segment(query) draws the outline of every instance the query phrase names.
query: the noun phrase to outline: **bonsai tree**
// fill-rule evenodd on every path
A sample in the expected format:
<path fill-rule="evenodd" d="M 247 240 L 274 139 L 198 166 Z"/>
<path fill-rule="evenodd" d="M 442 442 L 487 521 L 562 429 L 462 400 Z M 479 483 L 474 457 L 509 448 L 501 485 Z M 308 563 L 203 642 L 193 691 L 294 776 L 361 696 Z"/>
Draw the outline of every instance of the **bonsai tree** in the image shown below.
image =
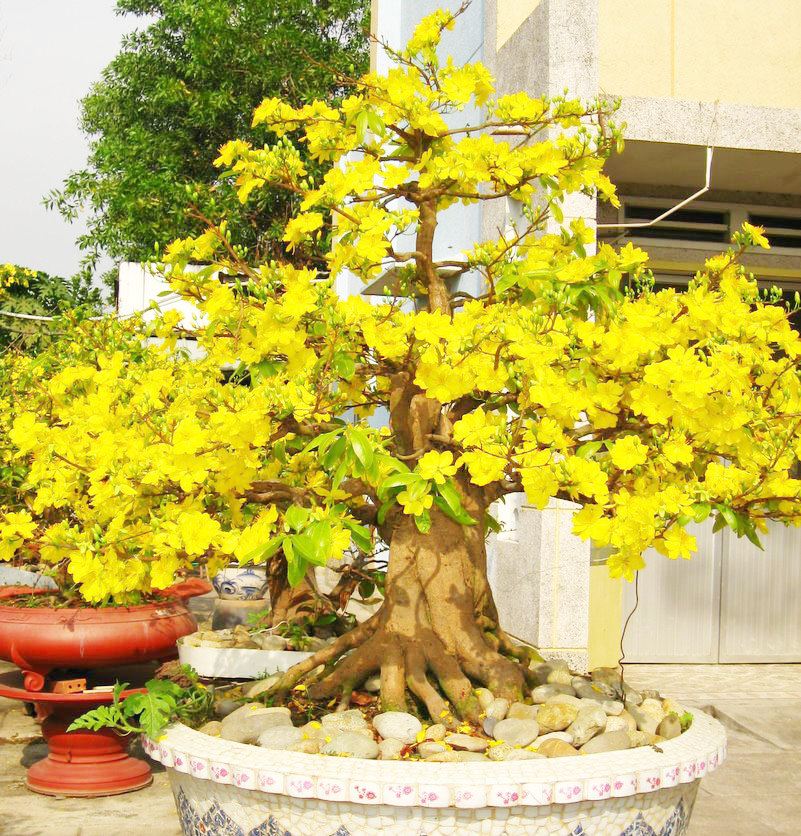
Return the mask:
<path fill-rule="evenodd" d="M 540 509 L 554 496 L 577 503 L 574 532 L 610 548 L 609 571 L 631 579 L 651 545 L 671 559 L 690 557 L 696 545 L 685 525 L 711 516 L 754 541 L 769 519 L 799 523 L 799 482 L 790 472 L 799 451 L 801 343 L 782 307 L 766 302 L 737 260 L 744 247 L 768 245 L 759 229 L 745 224 L 730 251 L 709 261 L 682 292 L 653 288 L 645 254 L 632 246 L 591 248 L 593 234 L 580 220 L 562 225 L 563 196 L 576 191 L 617 200 L 601 167 L 620 139 L 605 102 L 531 98 L 523 93 L 494 97 L 491 76 L 480 63 L 459 67 L 436 56 L 440 36 L 457 18 L 443 10 L 423 20 L 388 76 L 364 75 L 338 108 L 318 101 L 300 108 L 269 98 L 256 109 L 253 122 L 272 131 L 274 143 L 259 149 L 236 139 L 223 146 L 217 162 L 245 202 L 261 189 L 280 187 L 299 197 L 300 209 L 283 233 L 289 249 L 323 245 L 326 259 L 315 270 L 273 260 L 250 267 L 224 220 L 197 236 L 174 241 L 164 257 L 173 288 L 198 308 L 196 318 L 171 311 L 153 325 L 108 322 L 80 327 L 68 357 L 46 374 L 29 367 L 14 369 L 17 411 L 9 437 L 13 457 L 28 468 L 21 495 L 25 509 L 3 515 L 0 543 L 4 556 L 32 550 L 68 574 L 88 601 L 119 600 L 171 583 L 176 572 L 198 561 L 279 559 L 293 585 L 313 566 L 339 561 L 345 570 L 379 556 L 387 565 L 380 611 L 278 678 L 270 693 L 279 700 L 301 687 L 312 699 L 346 705 L 361 682 L 379 672 L 383 710 L 403 710 L 416 699 L 431 716 L 452 725 L 479 719 L 476 684 L 512 700 L 521 699 L 531 653 L 503 633 L 487 579 L 485 545 L 492 504 L 517 491 Z M 438 259 L 436 243 L 449 205 L 516 200 L 523 220 L 454 259 Z M 379 300 L 338 296 L 334 284 L 348 272 L 385 288 Z M 290 131 L 312 159 L 331 166 L 320 179 L 310 176 Z M 481 123 L 465 126 L 454 116 L 470 102 L 484 108 Z M 175 343 L 179 335 L 195 337 L 201 358 L 190 360 Z M 469 297 L 458 283 L 466 275 L 480 276 L 482 291 Z M 545 235 L 548 217 L 561 229 Z"/>

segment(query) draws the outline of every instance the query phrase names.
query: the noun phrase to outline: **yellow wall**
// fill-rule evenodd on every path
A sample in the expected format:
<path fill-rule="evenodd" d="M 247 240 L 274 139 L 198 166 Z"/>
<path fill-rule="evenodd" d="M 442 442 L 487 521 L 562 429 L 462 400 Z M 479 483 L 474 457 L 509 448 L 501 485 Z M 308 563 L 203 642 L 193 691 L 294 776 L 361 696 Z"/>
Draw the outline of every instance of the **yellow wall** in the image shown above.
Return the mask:
<path fill-rule="evenodd" d="M 622 627 L 622 581 L 618 579 L 611 579 L 606 565 L 590 566 L 589 638 L 588 643 L 588 664 L 589 670 L 599 666 L 616 667 L 620 657 L 620 642 Z"/>
<path fill-rule="evenodd" d="M 541 0 L 497 0 L 496 49 L 499 50 L 540 4 Z"/>
<path fill-rule="evenodd" d="M 600 0 L 599 35 L 599 82 L 602 90 L 612 94 L 709 101 L 801 109 L 801 0 L 615 0 Z"/>

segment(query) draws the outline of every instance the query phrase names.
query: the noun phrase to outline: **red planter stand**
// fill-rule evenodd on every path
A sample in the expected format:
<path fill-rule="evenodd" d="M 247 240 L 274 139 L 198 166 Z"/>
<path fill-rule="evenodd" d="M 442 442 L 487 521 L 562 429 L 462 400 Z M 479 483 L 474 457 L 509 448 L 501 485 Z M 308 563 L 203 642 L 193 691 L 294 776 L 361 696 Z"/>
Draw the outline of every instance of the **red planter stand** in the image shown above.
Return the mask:
<path fill-rule="evenodd" d="M 43 734 L 49 749 L 48 756 L 28 769 L 26 784 L 32 791 L 43 794 L 76 797 L 106 796 L 138 790 L 152 783 L 152 775 L 146 763 L 129 755 L 126 750 L 129 740 L 109 729 L 66 731 L 71 722 L 82 713 L 113 700 L 110 692 L 63 694 L 41 691 L 29 691 L 24 688 L 21 673 L 14 672 L 0 675 L 0 696 L 34 703 L 39 713 L 47 715 L 42 725 Z M 138 689 L 123 692 L 128 695 Z"/>

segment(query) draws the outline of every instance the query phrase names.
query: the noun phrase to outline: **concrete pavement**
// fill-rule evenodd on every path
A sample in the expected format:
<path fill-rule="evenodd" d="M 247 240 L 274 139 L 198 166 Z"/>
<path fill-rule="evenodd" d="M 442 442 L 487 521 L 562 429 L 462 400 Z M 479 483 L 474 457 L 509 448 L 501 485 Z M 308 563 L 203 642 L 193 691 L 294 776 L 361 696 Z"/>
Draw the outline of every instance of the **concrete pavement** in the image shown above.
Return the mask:
<path fill-rule="evenodd" d="M 727 727 L 730 737 L 729 758 L 719 770 L 703 780 L 688 836 L 795 836 L 801 827 L 801 686 L 801 665 L 738 665 L 720 666 L 634 665 L 626 667 L 626 679 L 637 688 L 655 688 L 688 704 L 713 712 Z M 94 799 L 52 798 L 31 793 L 24 788 L 25 768 L 46 754 L 35 724 L 11 701 L 0 701 L 0 836 L 181 836 L 167 777 L 160 765 L 154 764 L 154 784 L 145 790 L 120 796 Z"/>

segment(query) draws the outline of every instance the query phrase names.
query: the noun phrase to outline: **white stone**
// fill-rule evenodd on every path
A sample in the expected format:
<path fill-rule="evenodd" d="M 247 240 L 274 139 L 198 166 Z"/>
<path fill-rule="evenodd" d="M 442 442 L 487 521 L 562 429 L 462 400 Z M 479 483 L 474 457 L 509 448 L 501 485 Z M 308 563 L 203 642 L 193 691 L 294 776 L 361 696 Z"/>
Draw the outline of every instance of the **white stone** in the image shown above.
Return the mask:
<path fill-rule="evenodd" d="M 258 745 L 264 748 L 282 750 L 288 749 L 304 740 L 304 733 L 300 728 L 296 728 L 291 725 L 286 726 L 277 726 L 266 730 L 259 734 L 257 741 Z"/>
<path fill-rule="evenodd" d="M 399 760 L 405 745 L 402 741 L 390 738 L 386 738 L 379 742 L 379 758 L 382 760 Z"/>
<path fill-rule="evenodd" d="M 486 688 L 476 688 L 475 694 L 482 709 L 485 710 L 491 705 L 495 698 L 491 691 Z"/>
<path fill-rule="evenodd" d="M 511 705 L 507 714 L 507 719 L 525 719 L 536 720 L 539 709 L 537 705 L 528 705 L 524 703 L 516 702 Z"/>
<path fill-rule="evenodd" d="M 510 704 L 508 700 L 504 698 L 495 698 L 492 702 L 486 709 L 486 717 L 498 721 L 505 718 L 510 706 Z"/>
<path fill-rule="evenodd" d="M 444 737 L 444 742 L 450 746 L 455 746 L 468 751 L 478 752 L 482 752 L 486 750 L 489 744 L 489 740 L 465 734 L 451 734 Z"/>
<path fill-rule="evenodd" d="M 419 719 L 412 715 L 404 712 L 385 712 L 375 716 L 372 722 L 373 726 L 382 738 L 390 738 L 399 740 L 406 744 L 415 743 L 418 734 L 423 728 Z"/>
<path fill-rule="evenodd" d="M 526 746 L 536 739 L 539 732 L 539 728 L 538 723 L 534 720 L 528 720 L 510 718 L 498 722 L 495 726 L 493 732 L 493 736 L 496 740 L 500 740 L 518 746 Z"/>
<path fill-rule="evenodd" d="M 368 724 L 361 712 L 357 709 L 352 709 L 325 715 L 321 719 L 322 724 L 329 735 L 337 731 L 352 731 L 362 728 L 366 728 Z"/>
<path fill-rule="evenodd" d="M 607 720 L 607 716 L 601 708 L 593 706 L 586 706 L 581 709 L 576 718 L 565 730 L 574 737 L 573 745 L 579 748 L 589 741 L 594 736 L 604 730 Z"/>
<path fill-rule="evenodd" d="M 534 703 L 539 704 L 546 702 L 550 698 L 558 694 L 566 694 L 574 697 L 575 692 L 572 686 L 558 683 L 550 683 L 538 686 L 531 691 L 531 696 Z"/>
<path fill-rule="evenodd" d="M 328 755 L 348 755 L 352 757 L 364 759 L 376 759 L 379 754 L 378 744 L 372 739 L 353 731 L 342 731 L 322 746 L 321 753 Z"/>

